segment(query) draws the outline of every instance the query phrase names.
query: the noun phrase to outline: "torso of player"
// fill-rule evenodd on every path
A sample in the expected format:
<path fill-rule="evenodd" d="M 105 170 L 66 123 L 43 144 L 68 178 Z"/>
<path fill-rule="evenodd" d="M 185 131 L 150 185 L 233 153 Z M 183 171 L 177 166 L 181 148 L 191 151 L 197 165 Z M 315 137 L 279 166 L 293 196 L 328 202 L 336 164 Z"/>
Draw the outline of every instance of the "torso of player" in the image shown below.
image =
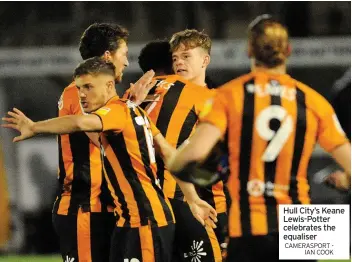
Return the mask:
<path fill-rule="evenodd" d="M 146 109 L 149 117 L 154 122 L 170 144 L 175 147 L 179 146 L 180 144 L 194 132 L 195 126 L 198 120 L 198 116 L 206 100 L 210 98 L 214 92 L 204 87 L 199 86 L 187 81 L 176 75 L 169 75 L 171 76 L 156 77 L 155 79 L 157 80 L 155 93 L 159 95 L 154 102 L 150 103 Z"/>
<path fill-rule="evenodd" d="M 155 93 L 160 95 L 158 98 L 147 106 L 146 111 L 149 115 L 150 119 L 156 124 L 158 128 L 172 146 L 177 147 L 181 145 L 184 141 L 192 135 L 198 122 L 200 112 L 202 111 L 207 100 L 211 98 L 215 93 L 215 91 L 202 86 L 196 85 L 176 75 L 156 77 L 157 81 Z M 219 213 L 226 212 L 226 199 L 223 190 L 223 182 L 221 181 L 206 190 L 199 191 L 204 200 L 211 202 Z M 166 169 L 164 174 L 165 180 L 163 189 L 166 195 L 170 198 L 174 198 L 183 199 L 183 195 L 177 185 L 171 174 Z"/>
<path fill-rule="evenodd" d="M 330 104 L 320 95 L 309 87 L 287 75 L 277 75 L 260 72 L 253 72 L 228 82 L 219 88 L 208 113 L 203 117 L 201 121 L 209 122 L 228 135 L 230 174 L 227 185 L 232 199 L 229 215 L 229 233 L 231 237 L 239 237 L 245 235 L 265 235 L 271 232 L 278 232 L 278 204 L 310 204 L 307 170 L 309 161 L 317 141 L 328 152 L 347 141 Z"/>
<path fill-rule="evenodd" d="M 59 214 L 76 213 L 78 208 L 82 208 L 86 211 L 97 212 L 101 212 L 108 207 L 104 202 L 102 205 L 100 197 L 102 189 L 103 173 L 100 149 L 93 144 L 84 132 L 75 132 L 77 133 L 62 135 L 58 136 L 59 150 L 59 173 L 58 177 L 61 188 L 61 194 L 57 199 L 54 209 Z M 78 90 L 73 82 L 63 92 L 58 103 L 59 116 L 72 115 L 79 115 L 83 114 L 83 109 L 81 108 Z M 112 211 L 111 206 L 108 210 Z"/>
<path fill-rule="evenodd" d="M 228 128 L 229 132 L 230 167 L 232 175 L 229 182 L 233 184 L 233 188 L 238 188 L 242 186 L 240 180 L 246 180 L 246 187 L 239 190 L 233 190 L 233 199 L 238 199 L 248 194 L 251 202 L 261 204 L 265 202 L 265 197 L 275 197 L 278 203 L 290 203 L 298 201 L 302 203 L 309 203 L 309 187 L 307 177 L 307 167 L 316 143 L 320 119 L 317 114 L 317 110 L 324 99 L 309 87 L 293 79 L 287 75 L 270 75 L 263 73 L 252 73 L 233 81 L 234 90 L 229 93 L 234 106 L 230 107 Z M 240 162 L 247 157 L 248 161 Z"/>
<path fill-rule="evenodd" d="M 153 138 L 156 128 L 152 128 L 148 119 L 144 111 L 128 100 L 114 99 L 107 104 L 107 107 L 118 105 L 123 108 L 126 115 L 126 120 L 121 131 L 113 130 L 104 130 L 101 134 L 101 139 L 103 151 L 106 157 L 105 168 L 108 177 L 108 181 L 116 206 L 116 210 L 119 215 L 117 226 L 126 227 L 137 227 L 151 223 L 160 226 L 164 226 L 174 221 L 173 215 L 168 201 L 164 196 L 156 175 L 155 154 L 153 146 Z M 108 121 L 102 120 L 103 125 Z"/>

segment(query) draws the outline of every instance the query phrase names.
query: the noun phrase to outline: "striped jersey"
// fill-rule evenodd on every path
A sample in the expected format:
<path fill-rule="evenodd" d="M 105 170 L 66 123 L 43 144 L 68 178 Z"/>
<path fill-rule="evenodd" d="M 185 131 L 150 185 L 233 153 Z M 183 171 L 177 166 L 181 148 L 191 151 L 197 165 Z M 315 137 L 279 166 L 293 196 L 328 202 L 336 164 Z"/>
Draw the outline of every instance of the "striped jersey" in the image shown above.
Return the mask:
<path fill-rule="evenodd" d="M 231 237 L 236 237 L 244 235 L 262 235 L 278 231 L 278 204 L 309 204 L 310 200 L 307 173 L 308 164 L 316 143 L 329 152 L 348 141 L 342 130 L 332 107 L 322 96 L 306 85 L 292 78 L 288 74 L 281 75 L 258 72 L 253 72 L 231 81 L 219 88 L 212 104 L 204 114 L 202 121 L 211 123 L 219 128 L 223 134 L 227 133 L 230 169 L 230 177 L 227 184 L 229 189 L 232 201 L 229 216 L 229 232 Z"/>
<path fill-rule="evenodd" d="M 58 177 L 59 185 L 57 196 L 54 205 L 53 212 L 60 215 L 77 214 L 79 208 L 86 212 L 113 212 L 112 200 L 107 187 L 103 172 L 103 166 L 99 147 L 95 146 L 84 132 L 75 132 L 77 133 L 58 135 L 59 159 Z M 58 103 L 59 113 L 59 117 L 70 115 L 79 115 L 83 114 L 80 101 L 78 90 L 73 82 L 65 88 Z"/>
<path fill-rule="evenodd" d="M 129 100 L 120 99 L 116 96 L 109 100 L 105 106 L 94 112 L 101 120 L 103 127 L 103 131 L 100 137 L 102 145 L 102 150 L 105 156 L 104 160 L 105 174 L 107 178 L 109 188 L 116 206 L 117 222 L 117 227 L 138 227 L 150 224 L 159 227 L 174 223 L 174 216 L 169 201 L 163 194 L 156 172 L 155 155 L 153 143 L 153 137 L 160 133 L 153 123 L 149 119 L 144 111 Z"/>
<path fill-rule="evenodd" d="M 187 139 L 192 135 L 199 120 L 199 115 L 208 99 L 214 95 L 214 90 L 194 84 L 177 75 L 169 75 L 156 77 L 157 82 L 154 89 L 154 93 L 158 95 L 155 101 L 149 103 L 145 109 L 151 119 L 169 143 L 174 147 L 178 147 Z M 226 198 L 224 192 L 224 186 L 222 180 L 215 184 L 206 188 L 196 188 L 201 198 L 210 204 L 220 213 L 226 212 Z M 163 189 L 167 197 L 183 200 L 184 197 L 176 181 L 168 171 L 164 169 L 164 164 L 161 158 L 157 158 L 158 170 L 158 175 L 163 182 Z"/>

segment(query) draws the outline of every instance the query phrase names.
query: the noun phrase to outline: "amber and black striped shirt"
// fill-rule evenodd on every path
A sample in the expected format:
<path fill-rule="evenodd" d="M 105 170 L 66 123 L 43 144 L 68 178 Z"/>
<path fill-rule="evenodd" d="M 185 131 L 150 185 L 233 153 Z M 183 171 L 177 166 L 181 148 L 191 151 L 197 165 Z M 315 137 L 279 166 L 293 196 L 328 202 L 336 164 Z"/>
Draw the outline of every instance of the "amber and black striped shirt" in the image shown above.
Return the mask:
<path fill-rule="evenodd" d="M 154 93 L 159 95 L 155 100 L 147 105 L 146 110 L 150 118 L 156 125 L 162 134 L 171 145 L 175 147 L 179 146 L 192 135 L 198 122 L 200 112 L 202 111 L 206 101 L 214 95 L 214 90 L 210 90 L 205 87 L 199 86 L 188 81 L 177 75 L 164 76 L 156 77 L 157 82 L 155 88 Z M 226 198 L 224 192 L 223 182 L 221 181 L 212 186 L 207 188 L 196 188 L 201 198 L 210 204 L 220 213 L 226 212 Z M 182 192 L 176 182 L 176 181 L 168 171 L 164 169 L 164 164 L 161 158 L 157 158 L 158 170 L 158 175 L 161 179 L 163 186 L 163 190 L 167 197 L 182 200 L 184 199 Z"/>
<path fill-rule="evenodd" d="M 93 113 L 100 117 L 103 125 L 103 131 L 101 135 L 102 149 L 106 157 L 104 163 L 108 185 L 116 205 L 116 212 L 118 216 L 117 222 L 117 226 L 122 227 L 138 227 L 150 224 L 161 227 L 174 222 L 174 216 L 169 201 L 164 195 L 160 186 L 156 173 L 155 155 L 153 144 L 153 137 L 161 133 L 149 119 L 143 110 L 128 100 L 123 100 L 113 96 L 106 105 Z"/>
<path fill-rule="evenodd" d="M 75 133 L 62 135 L 58 135 L 59 159 L 58 177 L 59 185 L 57 197 L 54 205 L 53 212 L 60 215 L 77 214 L 79 208 L 86 212 L 113 212 L 112 204 L 113 204 L 104 176 L 100 149 L 93 144 L 84 132 L 77 132 Z M 59 111 L 59 116 L 74 115 L 79 115 L 83 114 L 79 97 L 78 90 L 73 82 L 65 88 L 58 103 Z"/>
<path fill-rule="evenodd" d="M 230 175 L 228 186 L 232 201 L 229 217 L 229 232 L 231 237 L 236 237 L 244 235 L 262 235 L 278 231 L 278 204 L 310 204 L 309 187 L 307 176 L 307 169 L 310 158 L 317 142 L 328 152 L 348 141 L 345 136 L 339 124 L 333 109 L 325 99 L 311 88 L 285 74 L 281 75 L 258 72 L 253 72 L 231 81 L 219 88 L 209 112 L 205 113 L 201 121 L 208 122 L 218 127 L 223 134 L 228 133 Z"/>

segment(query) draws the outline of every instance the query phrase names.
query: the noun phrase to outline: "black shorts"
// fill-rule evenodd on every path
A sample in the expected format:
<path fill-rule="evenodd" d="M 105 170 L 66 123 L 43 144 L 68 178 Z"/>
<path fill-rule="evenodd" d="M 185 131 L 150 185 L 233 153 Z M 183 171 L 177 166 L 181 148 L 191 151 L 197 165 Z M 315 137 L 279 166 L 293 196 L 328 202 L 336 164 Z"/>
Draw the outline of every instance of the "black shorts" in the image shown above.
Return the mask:
<path fill-rule="evenodd" d="M 112 234 L 116 223 L 116 219 L 113 213 L 97 213 L 83 212 L 80 210 L 77 215 L 63 215 L 53 214 L 52 218 L 54 228 L 59 238 L 60 251 L 63 259 L 63 261 L 96 262 L 109 262 L 110 243 Z"/>
<path fill-rule="evenodd" d="M 186 261 L 192 262 L 196 261 L 207 262 L 215 262 L 222 261 L 220 246 L 216 235 L 213 229 L 208 226 L 205 227 L 195 219 L 187 203 L 176 199 L 169 199 L 174 212 L 176 223 L 174 253 L 174 261 Z"/>
<path fill-rule="evenodd" d="M 284 260 L 279 260 L 279 233 L 273 233 L 263 236 L 246 236 L 235 238 L 230 238 L 229 244 L 227 252 L 227 257 L 226 262 L 253 262 L 262 261 L 279 262 Z M 285 262 L 295 262 L 314 261 L 316 260 L 285 260 Z"/>
<path fill-rule="evenodd" d="M 221 213 L 217 214 L 217 217 L 218 221 L 216 224 L 217 227 L 214 230 L 221 248 L 221 250 L 226 249 L 227 244 L 226 242 L 228 234 L 228 229 L 227 231 L 228 225 L 228 216 L 226 212 L 225 213 Z"/>
<path fill-rule="evenodd" d="M 115 227 L 111 243 L 110 262 L 171 262 L 175 225 L 171 224 L 166 226 L 160 227 L 153 226 L 148 225 L 136 228 L 120 227 Z"/>

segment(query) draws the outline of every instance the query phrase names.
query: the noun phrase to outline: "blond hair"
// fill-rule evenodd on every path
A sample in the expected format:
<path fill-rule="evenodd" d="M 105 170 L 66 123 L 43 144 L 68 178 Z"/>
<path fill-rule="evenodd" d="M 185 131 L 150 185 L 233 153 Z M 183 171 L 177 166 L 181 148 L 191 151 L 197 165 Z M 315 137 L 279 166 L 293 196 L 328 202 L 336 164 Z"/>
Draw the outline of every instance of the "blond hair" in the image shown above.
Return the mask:
<path fill-rule="evenodd" d="M 199 47 L 203 48 L 208 54 L 210 54 L 211 48 L 211 40 L 209 36 L 203 32 L 198 31 L 194 29 L 188 29 L 181 31 L 174 34 L 171 38 L 170 43 L 171 51 L 173 52 L 179 48 L 182 43 L 186 48 L 187 49 Z"/>
<path fill-rule="evenodd" d="M 249 43 L 252 49 L 253 56 L 255 57 L 257 64 L 262 64 L 267 67 L 271 68 L 283 64 L 286 60 L 289 53 L 289 37 L 288 32 L 285 26 L 274 20 L 270 18 L 267 18 L 260 21 L 260 20 L 254 25 L 249 28 Z"/>

